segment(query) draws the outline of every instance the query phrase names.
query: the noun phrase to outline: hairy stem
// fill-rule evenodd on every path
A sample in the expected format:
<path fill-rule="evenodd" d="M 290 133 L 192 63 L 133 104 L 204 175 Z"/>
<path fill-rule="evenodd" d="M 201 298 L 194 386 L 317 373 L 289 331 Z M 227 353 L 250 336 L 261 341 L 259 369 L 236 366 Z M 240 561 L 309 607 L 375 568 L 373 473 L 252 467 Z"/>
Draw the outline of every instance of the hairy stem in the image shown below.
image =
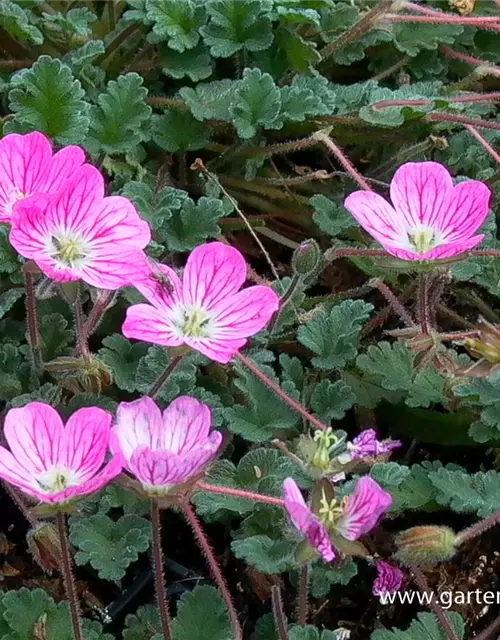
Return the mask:
<path fill-rule="evenodd" d="M 496 162 L 500 164 L 500 155 L 490 144 L 473 126 L 469 125 L 465 125 L 465 127 L 483 147 L 490 155 Z"/>
<path fill-rule="evenodd" d="M 230 620 L 233 630 L 234 640 L 243 640 L 243 631 L 230 592 L 217 559 L 198 518 L 192 506 L 188 503 L 183 503 L 182 508 L 186 518 L 191 527 L 199 545 L 206 559 L 213 578 L 226 604 Z"/>
<path fill-rule="evenodd" d="M 500 511 L 499 511 L 467 528 L 461 532 L 457 536 L 458 544 L 462 544 L 464 542 L 477 537 L 492 527 L 500 523 Z"/>
<path fill-rule="evenodd" d="M 301 281 L 301 277 L 297 274 L 294 274 L 290 283 L 290 284 L 284 294 L 281 296 L 280 301 L 279 309 L 271 320 L 268 326 L 268 330 L 271 335 L 283 311 L 290 302 Z"/>
<path fill-rule="evenodd" d="M 56 522 L 59 535 L 61 552 L 62 572 L 66 594 L 70 609 L 73 631 L 74 640 L 84 640 L 84 637 L 81 624 L 81 615 L 72 566 L 72 562 L 67 529 L 66 516 L 63 512 L 58 512 L 56 518 Z"/>
<path fill-rule="evenodd" d="M 497 632 L 500 628 L 500 615 L 487 627 L 482 632 L 475 636 L 473 640 L 492 640 Z"/>
<path fill-rule="evenodd" d="M 374 278 L 369 282 L 373 287 L 377 288 L 387 301 L 392 308 L 404 323 L 409 327 L 415 327 L 416 324 L 404 306 L 393 292 L 383 281 L 378 278 Z"/>
<path fill-rule="evenodd" d="M 39 520 L 31 511 L 28 504 L 26 503 L 22 494 L 16 488 L 12 486 L 6 481 L 2 481 L 2 484 L 5 490 L 18 508 L 32 527 L 34 527 L 39 524 Z"/>
<path fill-rule="evenodd" d="M 287 621 L 284 610 L 280 587 L 277 585 L 273 585 L 271 589 L 273 618 L 274 619 L 275 627 L 279 640 L 289 640 L 287 625 Z"/>
<path fill-rule="evenodd" d="M 278 396 L 305 419 L 319 429 L 323 430 L 327 428 L 327 426 L 307 411 L 304 406 L 292 398 L 275 382 L 264 374 L 251 359 L 238 352 L 235 357 L 239 359 L 253 374 Z"/>
<path fill-rule="evenodd" d="M 440 45 L 439 50 L 446 57 L 452 59 L 456 59 L 476 67 L 485 67 L 491 70 L 492 75 L 500 76 L 500 67 L 489 61 L 483 60 L 461 52 L 459 52 L 445 45 Z"/>
<path fill-rule="evenodd" d="M 424 574 L 420 568 L 416 566 L 412 566 L 412 571 L 416 582 L 421 592 L 428 595 L 428 601 L 432 610 L 438 619 L 443 629 L 448 640 L 459 640 L 449 620 L 436 598 L 431 596 L 433 595 L 429 588 L 427 581 Z"/>
<path fill-rule="evenodd" d="M 423 98 L 421 99 L 411 99 L 389 100 L 385 100 L 377 102 L 371 105 L 372 109 L 377 111 L 392 107 L 417 106 L 432 106 L 435 100 Z M 447 102 L 452 103 L 470 103 L 496 101 L 500 99 L 500 92 L 493 92 L 483 94 L 447 97 Z M 455 115 L 453 114 L 442 114 L 445 115 Z"/>
<path fill-rule="evenodd" d="M 418 296 L 419 308 L 419 317 L 422 333 L 426 335 L 430 334 L 429 301 L 428 297 L 429 291 L 429 280 L 426 274 L 420 274 L 419 281 L 419 292 Z"/>
<path fill-rule="evenodd" d="M 163 388 L 170 376 L 173 372 L 179 365 L 184 358 L 186 354 L 182 354 L 177 356 L 173 356 L 168 365 L 162 373 L 157 379 L 151 388 L 149 394 L 154 400 L 157 396 Z"/>
<path fill-rule="evenodd" d="M 152 499 L 150 509 L 152 529 L 152 540 L 153 564 L 155 579 L 155 588 L 163 636 L 164 640 L 173 640 L 167 592 L 165 582 L 163 564 L 164 559 L 161 542 L 161 533 L 160 510 L 157 500 Z"/>
<path fill-rule="evenodd" d="M 309 563 L 305 563 L 300 570 L 299 586 L 296 617 L 298 625 L 305 625 L 307 622 L 309 610 L 309 599 L 310 577 L 310 567 Z"/>
<path fill-rule="evenodd" d="M 79 355 L 85 358 L 90 358 L 90 353 L 88 343 L 88 334 L 85 325 L 85 317 L 83 312 L 81 294 L 81 289 L 79 286 L 73 306 L 73 310 L 75 322 L 75 329 L 77 345 L 77 350 Z"/>
<path fill-rule="evenodd" d="M 335 157 L 342 166 L 348 173 L 354 181 L 358 183 L 362 189 L 370 191 L 373 190 L 369 184 L 357 170 L 352 163 L 338 146 L 332 140 L 325 130 L 322 130 L 315 133 L 312 137 L 322 142 Z"/>
<path fill-rule="evenodd" d="M 211 493 L 231 496 L 251 500 L 276 506 L 283 506 L 285 502 L 281 499 L 257 493 L 215 485 L 208 484 L 203 482 L 199 482 L 195 485 L 197 489 Z"/>
<path fill-rule="evenodd" d="M 465 125 L 469 125 L 496 130 L 500 130 L 500 122 L 494 121 L 489 121 L 463 116 L 456 114 L 452 114 L 437 112 L 428 113 L 424 118 L 425 120 L 433 122 L 447 122 Z"/>
<path fill-rule="evenodd" d="M 469 25 L 488 30 L 496 31 L 500 31 L 500 23 L 497 18 L 483 17 L 466 17 L 442 14 L 443 15 L 422 15 L 418 16 L 412 15 L 393 14 L 387 13 L 384 17 L 384 22 L 397 23 L 419 23 L 442 24 L 452 24 Z"/>
<path fill-rule="evenodd" d="M 28 269 L 23 269 L 25 282 L 28 337 L 34 370 L 39 376 L 43 369 L 43 362 L 40 339 L 38 314 L 34 276 Z"/>
<path fill-rule="evenodd" d="M 116 294 L 116 291 L 100 290 L 97 299 L 90 312 L 84 325 L 85 334 L 89 337 L 95 332 L 105 313 Z"/>

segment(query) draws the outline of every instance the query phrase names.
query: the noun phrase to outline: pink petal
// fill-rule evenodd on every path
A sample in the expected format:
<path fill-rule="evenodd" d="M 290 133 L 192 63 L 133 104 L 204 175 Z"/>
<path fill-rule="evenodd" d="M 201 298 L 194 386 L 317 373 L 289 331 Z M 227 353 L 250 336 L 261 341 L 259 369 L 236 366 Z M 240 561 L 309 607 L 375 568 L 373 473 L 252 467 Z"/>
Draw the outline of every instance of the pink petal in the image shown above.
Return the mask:
<path fill-rule="evenodd" d="M 235 339 L 231 340 L 227 339 L 191 338 L 185 337 L 183 343 L 198 351 L 210 359 L 223 364 L 230 362 L 234 356 L 246 343 L 247 339 Z"/>
<path fill-rule="evenodd" d="M 133 284 L 146 299 L 154 306 L 160 309 L 164 309 L 169 310 L 182 299 L 182 283 L 176 272 L 171 268 L 166 265 L 150 261 L 148 271 L 143 274 L 143 277 L 135 279 Z"/>
<path fill-rule="evenodd" d="M 181 459 L 182 467 L 182 473 L 183 481 L 196 476 L 211 462 L 215 459 L 223 440 L 223 434 L 214 430 L 200 447 L 195 447 L 186 454 L 178 454 Z"/>
<path fill-rule="evenodd" d="M 42 183 L 34 184 L 32 190 L 27 193 L 40 193 L 54 194 L 61 189 L 65 182 L 72 177 L 74 173 L 79 167 L 85 163 L 85 152 L 78 146 L 72 145 L 64 148 L 57 152 L 52 158 L 48 164 L 44 173 Z"/>
<path fill-rule="evenodd" d="M 213 322 L 215 326 L 213 334 L 214 339 L 237 339 L 252 336 L 264 329 L 279 307 L 279 297 L 270 286 L 251 286 L 239 292 L 213 306 L 212 310 L 214 314 Z"/>
<path fill-rule="evenodd" d="M 405 220 L 406 229 L 423 225 L 433 228 L 439 228 L 439 220 L 446 216 L 453 187 L 452 177 L 444 166 L 435 162 L 410 162 L 401 166 L 395 173 L 391 183 L 390 190 L 391 201 L 399 217 Z"/>
<path fill-rule="evenodd" d="M 357 221 L 372 237 L 385 247 L 387 244 L 396 243 L 407 240 L 407 230 L 408 226 L 405 220 L 401 218 L 391 205 L 382 197 L 374 192 L 362 191 L 358 191 L 349 195 L 344 202 L 344 206 L 353 216 Z"/>
<path fill-rule="evenodd" d="M 420 254 L 412 251 L 396 248 L 386 245 L 384 248 L 391 254 L 400 259 L 410 261 L 429 261 L 441 259 L 448 259 L 462 254 L 474 248 L 484 239 L 485 235 L 478 235 L 469 239 L 440 245 L 423 254 Z"/>
<path fill-rule="evenodd" d="M 110 196 L 102 199 L 92 207 L 90 215 L 86 220 L 87 228 L 85 234 L 97 255 L 106 255 L 111 250 L 113 254 L 119 253 L 124 251 L 128 252 L 146 247 L 151 239 L 151 231 L 148 223 L 140 218 L 132 203 L 126 198 L 119 196 Z"/>
<path fill-rule="evenodd" d="M 134 453 L 128 464 L 130 470 L 142 484 L 155 486 L 172 485 L 177 483 L 177 478 L 182 474 L 182 464 L 178 457 L 167 451 L 153 451 L 147 447 L 139 447 Z"/>
<path fill-rule="evenodd" d="M 376 566 L 378 575 L 373 584 L 372 593 L 377 596 L 382 596 L 395 593 L 401 589 L 405 576 L 403 572 L 396 566 L 384 561 L 377 561 Z"/>
<path fill-rule="evenodd" d="M 181 396 L 174 400 L 163 413 L 163 427 L 161 440 L 158 448 L 167 450 L 173 453 L 183 455 L 188 453 L 196 446 L 202 446 L 207 438 L 211 428 L 211 412 L 209 407 L 191 396 Z"/>
<path fill-rule="evenodd" d="M 64 437 L 64 429 L 62 420 L 57 411 L 47 404 L 38 402 L 30 402 L 25 407 L 11 409 L 6 416 L 4 426 L 5 437 L 12 453 L 18 462 L 26 471 L 28 475 L 34 475 L 55 465 L 59 462 L 62 442 Z"/>
<path fill-rule="evenodd" d="M 183 299 L 186 304 L 191 304 L 210 309 L 214 306 L 239 290 L 246 280 L 247 274 L 247 265 L 241 253 L 236 249 L 220 242 L 213 242 L 199 246 L 193 250 L 188 258 L 183 278 Z"/>
<path fill-rule="evenodd" d="M 113 430 L 113 435 L 110 446 L 114 453 L 121 452 L 126 460 L 130 460 L 135 450 L 141 446 L 146 446 L 152 449 L 158 449 L 163 426 L 162 414 L 157 404 L 148 396 L 132 402 L 123 402 L 119 404 L 116 416 L 116 425 Z"/>
<path fill-rule="evenodd" d="M 116 248 L 109 252 L 105 255 L 103 251 L 99 251 L 93 259 L 89 260 L 88 264 L 80 269 L 72 269 L 73 273 L 77 274 L 83 280 L 89 284 L 98 288 L 110 290 L 115 290 L 125 286 L 130 286 L 138 279 L 143 277 L 148 269 L 148 261 L 146 255 L 141 251 L 127 251 L 125 247 L 120 253 L 118 242 Z"/>
<path fill-rule="evenodd" d="M 48 205 L 49 200 L 49 196 L 35 196 L 22 201 L 16 206 L 11 219 L 12 225 L 9 240 L 19 254 L 26 258 L 45 258 L 47 245 L 46 239 L 51 236 L 51 228 L 47 225 L 48 221 L 45 215 L 45 211 Z"/>
<path fill-rule="evenodd" d="M 137 304 L 127 308 L 125 321 L 122 326 L 122 332 L 125 337 L 170 347 L 179 346 L 183 344 L 183 340 L 176 335 L 174 326 L 169 321 L 165 312 L 147 304 Z"/>
<path fill-rule="evenodd" d="M 392 499 L 391 495 L 382 489 L 373 479 L 368 476 L 364 476 L 357 482 L 354 493 L 348 497 L 344 508 L 342 519 L 339 526 L 339 530 L 344 537 L 349 540 L 355 540 L 375 527 L 384 513 L 388 510 L 392 503 Z"/>
<path fill-rule="evenodd" d="M 110 413 L 97 407 L 81 408 L 71 415 L 66 425 L 60 453 L 59 463 L 69 469 L 78 473 L 83 482 L 93 476 L 101 467 L 105 459 L 108 448 L 112 417 Z"/>
<path fill-rule="evenodd" d="M 35 479 L 32 474 L 31 468 L 26 468 L 19 463 L 9 450 L 4 447 L 0 447 L 0 477 L 7 482 L 20 488 L 31 496 L 38 497 L 38 491 L 39 487 Z"/>
<path fill-rule="evenodd" d="M 336 554 L 331 543 L 328 532 L 325 526 L 318 521 L 316 521 L 311 523 L 306 533 L 306 537 L 309 542 L 319 553 L 325 562 L 330 562 L 334 560 L 336 556 Z"/>
<path fill-rule="evenodd" d="M 469 239 L 482 225 L 488 216 L 491 197 L 491 191 L 484 183 L 474 180 L 459 183 L 454 187 L 447 208 L 437 221 L 437 228 L 441 230 L 447 243 Z"/>

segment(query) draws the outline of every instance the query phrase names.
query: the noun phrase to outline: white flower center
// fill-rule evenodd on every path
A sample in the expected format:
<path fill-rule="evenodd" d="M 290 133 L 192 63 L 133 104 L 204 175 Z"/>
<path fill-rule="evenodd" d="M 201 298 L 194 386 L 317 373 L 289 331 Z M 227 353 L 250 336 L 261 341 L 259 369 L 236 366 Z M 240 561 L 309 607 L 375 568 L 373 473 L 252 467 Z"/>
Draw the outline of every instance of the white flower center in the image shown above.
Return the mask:
<path fill-rule="evenodd" d="M 423 254 L 439 245 L 443 242 L 440 232 L 430 227 L 422 225 L 408 231 L 408 241 L 411 247 L 416 253 Z"/>
<path fill-rule="evenodd" d="M 19 189 L 15 188 L 11 195 L 11 196 L 6 206 L 7 210 L 11 215 L 13 212 L 14 207 L 17 202 L 26 198 L 28 194 L 23 193 Z"/>
<path fill-rule="evenodd" d="M 173 315 L 172 320 L 178 331 L 180 336 L 194 338 L 209 338 L 212 331 L 212 314 L 203 308 L 190 305 L 183 305 L 176 308 Z"/>
<path fill-rule="evenodd" d="M 36 479 L 37 482 L 41 490 L 47 493 L 57 493 L 64 490 L 69 487 L 80 485 L 80 477 L 74 472 L 72 470 L 60 467 L 55 467 L 40 474 Z"/>
<path fill-rule="evenodd" d="M 84 260 L 88 257 L 89 249 L 85 240 L 80 236 L 72 234 L 53 235 L 50 239 L 49 254 L 64 267 L 79 268 L 83 265 Z"/>

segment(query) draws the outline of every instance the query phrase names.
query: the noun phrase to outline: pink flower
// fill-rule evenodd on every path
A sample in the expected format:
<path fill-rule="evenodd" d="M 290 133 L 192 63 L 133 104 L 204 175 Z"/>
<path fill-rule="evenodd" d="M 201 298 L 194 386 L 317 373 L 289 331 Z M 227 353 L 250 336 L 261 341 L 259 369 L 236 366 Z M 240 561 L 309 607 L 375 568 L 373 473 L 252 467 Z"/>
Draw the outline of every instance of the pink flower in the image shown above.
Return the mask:
<path fill-rule="evenodd" d="M 325 561 L 330 562 L 334 560 L 336 555 L 331 543 L 327 529 L 312 512 L 307 505 L 298 486 L 292 478 L 287 478 L 283 484 L 283 496 L 286 509 L 294 526 L 304 535 L 311 546 L 315 548 Z"/>
<path fill-rule="evenodd" d="M 173 269 L 164 265 L 157 265 L 157 273 L 152 272 L 147 279 L 138 280 L 134 284 L 150 303 L 134 305 L 128 308 L 122 332 L 127 337 L 170 347 L 175 347 L 184 344 L 221 363 L 227 363 L 246 342 L 247 338 L 262 330 L 279 307 L 279 297 L 270 287 L 259 285 L 240 290 L 247 277 L 247 267 L 244 259 L 238 250 L 219 242 L 213 242 L 198 247 L 190 254 L 181 280 Z M 158 272 L 167 283 L 158 282 Z"/>
<path fill-rule="evenodd" d="M 96 168 L 88 164 L 75 169 L 73 176 L 55 196 L 38 196 L 27 199 L 17 205 L 13 212 L 10 242 L 23 257 L 34 260 L 43 272 L 57 282 L 81 280 L 95 287 L 113 290 L 128 284 L 147 269 L 147 260 L 142 250 L 151 239 L 149 225 L 140 218 L 130 201 L 120 196 L 104 197 L 104 179 Z"/>
<path fill-rule="evenodd" d="M 399 441 L 393 441 L 389 440 L 385 441 L 378 441 L 376 437 L 376 432 L 372 429 L 368 429 L 363 431 L 360 435 L 353 439 L 352 443 L 348 443 L 347 447 L 351 460 L 359 459 L 369 457 L 382 455 L 400 447 L 403 444 Z"/>
<path fill-rule="evenodd" d="M 32 402 L 23 407 L 11 409 L 6 415 L 4 427 L 5 438 L 10 448 L 0 447 L 0 478 L 18 487 L 31 496 L 47 503 L 58 504 L 96 492 L 108 483 L 122 471 L 122 458 L 116 455 L 103 467 L 108 448 L 112 416 L 102 409 L 93 407 L 79 409 L 70 417 L 65 427 L 56 410 L 44 403 Z"/>
<path fill-rule="evenodd" d="M 486 219 L 489 209 L 490 191 L 484 183 L 474 180 L 463 182 L 454 186 L 451 176 L 445 167 L 435 162 L 405 163 L 396 171 L 390 186 L 392 205 L 375 192 L 357 191 L 348 196 L 344 205 L 361 225 L 391 254 L 404 260 L 419 261 L 450 258 L 470 250 L 482 241 L 485 235 L 474 235 Z"/>
<path fill-rule="evenodd" d="M 354 492 L 346 500 L 342 517 L 337 527 L 342 536 L 351 541 L 355 540 L 375 527 L 382 517 L 392 504 L 392 498 L 390 494 L 385 491 L 370 477 L 365 476 L 358 480 Z"/>
<path fill-rule="evenodd" d="M 211 413 L 208 406 L 189 396 L 182 396 L 173 401 L 163 413 L 151 398 L 145 397 L 130 403 L 122 403 L 118 406 L 116 423 L 111 436 L 111 450 L 124 456 L 126 467 L 142 484 L 147 491 L 153 495 L 166 494 L 172 486 L 182 484 L 197 477 L 216 456 L 221 444 L 223 436 L 219 431 L 211 431 Z"/>
<path fill-rule="evenodd" d="M 373 584 L 372 593 L 376 596 L 380 596 L 382 599 L 388 595 L 391 595 L 398 592 L 401 588 L 405 577 L 403 572 L 395 565 L 382 561 L 377 561 L 376 566 L 378 574 Z"/>
<path fill-rule="evenodd" d="M 25 135 L 15 134 L 9 134 L 0 140 L 0 222 L 10 222 L 14 206 L 17 202 L 34 194 L 54 194 L 62 187 L 64 183 L 85 160 L 85 152 L 78 146 L 69 146 L 54 154 L 49 139 L 39 132 L 34 132 Z"/>

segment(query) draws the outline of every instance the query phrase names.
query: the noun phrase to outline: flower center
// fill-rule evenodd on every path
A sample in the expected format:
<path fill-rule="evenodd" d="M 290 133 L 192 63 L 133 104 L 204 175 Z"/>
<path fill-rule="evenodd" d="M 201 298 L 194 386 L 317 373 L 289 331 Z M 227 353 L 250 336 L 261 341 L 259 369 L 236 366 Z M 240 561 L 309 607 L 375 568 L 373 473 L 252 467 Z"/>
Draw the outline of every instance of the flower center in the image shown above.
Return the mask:
<path fill-rule="evenodd" d="M 438 233 L 430 227 L 423 226 L 408 231 L 408 238 L 412 248 L 418 253 L 423 254 L 440 244 L 440 239 Z"/>
<path fill-rule="evenodd" d="M 178 316 L 173 320 L 183 337 L 202 338 L 209 337 L 211 332 L 211 321 L 212 317 L 211 313 L 202 308 L 196 307 L 184 306 L 176 315 Z"/>
<path fill-rule="evenodd" d="M 323 489 L 321 500 L 320 498 L 320 508 L 318 511 L 318 515 L 321 522 L 326 525 L 333 524 L 342 516 L 343 510 L 343 506 L 334 499 L 329 502 Z"/>
<path fill-rule="evenodd" d="M 72 471 L 68 469 L 57 467 L 51 469 L 44 472 L 38 476 L 37 481 L 42 491 L 49 493 L 57 493 L 64 490 L 69 487 L 78 485 L 80 481 L 79 477 Z"/>
<path fill-rule="evenodd" d="M 331 452 L 333 451 L 338 440 L 337 436 L 333 432 L 333 428 L 329 427 L 324 430 L 316 430 L 313 439 L 318 445 L 312 461 L 313 465 L 321 469 L 328 469 L 330 465 Z"/>
<path fill-rule="evenodd" d="M 65 266 L 73 268 L 80 266 L 81 261 L 86 257 L 85 244 L 84 240 L 82 238 L 75 236 L 53 236 L 51 239 L 53 249 L 52 249 L 51 253 L 53 257 Z"/>

